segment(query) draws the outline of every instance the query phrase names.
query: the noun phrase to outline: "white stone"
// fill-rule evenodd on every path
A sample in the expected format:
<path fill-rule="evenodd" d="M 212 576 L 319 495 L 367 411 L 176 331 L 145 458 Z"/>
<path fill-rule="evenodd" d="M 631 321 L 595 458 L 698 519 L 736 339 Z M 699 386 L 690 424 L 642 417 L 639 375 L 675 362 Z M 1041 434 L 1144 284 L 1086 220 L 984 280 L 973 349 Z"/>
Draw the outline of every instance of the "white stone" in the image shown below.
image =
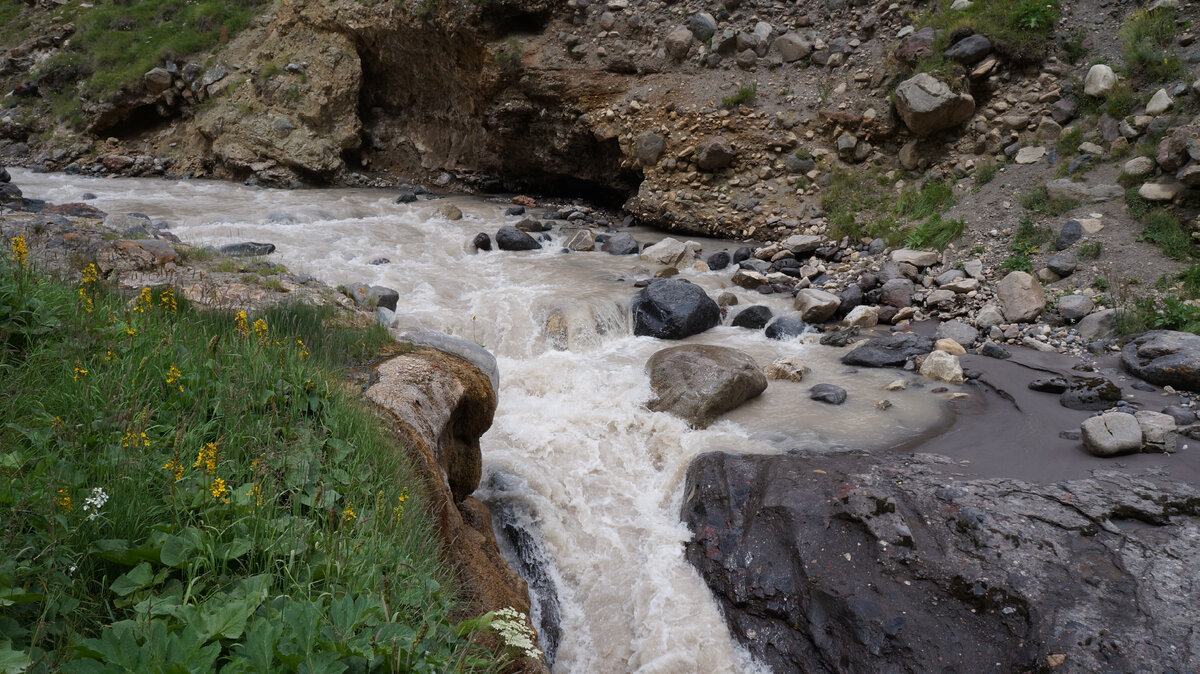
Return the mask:
<path fill-rule="evenodd" d="M 976 315 L 974 323 L 976 328 L 983 330 L 987 330 L 992 327 L 1005 323 L 1003 315 L 999 308 L 994 305 L 989 304 L 981 308 Z"/>
<path fill-rule="evenodd" d="M 919 268 L 931 266 L 938 263 L 940 259 L 940 254 L 935 251 L 924 251 L 908 249 L 899 249 L 892 252 L 891 257 L 894 262 L 899 263 L 907 263 Z"/>
<path fill-rule="evenodd" d="M 1084 93 L 1090 96 L 1097 97 L 1105 97 L 1111 93 L 1117 82 L 1117 78 L 1111 67 L 1103 64 L 1092 65 L 1085 78 L 1084 85 Z"/>
<path fill-rule="evenodd" d="M 920 369 L 920 375 L 949 383 L 962 383 L 964 380 L 962 368 L 957 357 L 944 351 L 936 350 L 927 355 Z"/>
<path fill-rule="evenodd" d="M 1182 183 L 1172 180 L 1156 183 L 1149 182 L 1142 185 L 1138 192 L 1139 196 L 1148 201 L 1172 201 L 1185 187 Z"/>
<path fill-rule="evenodd" d="M 644 249 L 640 255 L 641 260 L 669 266 L 678 266 L 682 264 L 689 264 L 696 256 L 700 249 L 700 245 L 694 241 L 683 242 L 668 236 L 659 242 Z"/>
<path fill-rule="evenodd" d="M 966 351 L 960 343 L 950 338 L 944 338 L 936 340 L 934 347 L 935 351 L 945 352 L 954 355 L 961 355 L 966 353 Z"/>
<path fill-rule="evenodd" d="M 823 323 L 833 316 L 842 302 L 839 297 L 826 291 L 810 288 L 799 290 L 794 301 L 795 310 L 801 312 L 803 320 L 810 323 Z"/>
<path fill-rule="evenodd" d="M 1142 432 L 1143 444 L 1158 451 L 1169 453 L 1176 451 L 1176 422 L 1174 418 L 1166 414 L 1145 410 L 1134 413 Z"/>
<path fill-rule="evenodd" d="M 1029 273 L 1018 271 L 1013 271 L 1003 278 L 996 286 L 997 297 L 1000 302 L 1005 321 L 1017 323 L 1033 321 L 1044 309 L 1046 299 L 1040 284 Z"/>
<path fill-rule="evenodd" d="M 767 366 L 764 370 L 766 377 L 771 380 L 783 380 L 795 382 L 800 382 L 806 374 L 811 373 L 811 368 L 806 365 L 799 356 L 789 355 L 777 359 Z"/>
<path fill-rule="evenodd" d="M 1025 165 L 1035 163 L 1043 158 L 1046 153 L 1046 148 L 1039 146 L 1033 146 L 1031 147 L 1023 147 L 1018 150 L 1015 159 L 1015 163 Z"/>
<path fill-rule="evenodd" d="M 842 321 L 843 326 L 857 326 L 861 328 L 869 328 L 878 325 L 878 309 L 873 306 L 861 305 L 851 310 Z"/>
<path fill-rule="evenodd" d="M 1164 89 L 1159 89 L 1152 97 L 1146 107 L 1146 113 L 1150 115 L 1159 115 L 1171 108 L 1173 101 Z"/>
<path fill-rule="evenodd" d="M 1081 425 L 1081 433 L 1084 447 L 1095 456 L 1108 457 L 1123 453 L 1139 451 L 1143 447 L 1142 431 L 1137 419 L 1131 414 L 1119 412 L 1111 412 L 1088 418 Z"/>

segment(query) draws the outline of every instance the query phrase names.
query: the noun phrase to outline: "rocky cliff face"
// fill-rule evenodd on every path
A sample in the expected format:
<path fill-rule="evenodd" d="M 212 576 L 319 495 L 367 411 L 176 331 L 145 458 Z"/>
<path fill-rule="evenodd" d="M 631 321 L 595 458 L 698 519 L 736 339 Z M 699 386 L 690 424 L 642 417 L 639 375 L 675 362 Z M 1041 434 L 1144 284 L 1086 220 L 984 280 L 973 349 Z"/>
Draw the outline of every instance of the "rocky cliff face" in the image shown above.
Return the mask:
<path fill-rule="evenodd" d="M 1200 659 L 1200 643 L 1194 632 L 1197 552 L 1200 492 L 1190 485 L 1100 471 L 1093 478 L 1046 485 L 1003 479 L 955 479 L 951 462 L 941 457 L 840 455 L 748 456 L 709 454 L 695 459 L 688 472 L 683 518 L 695 534 L 686 554 L 716 594 L 732 631 L 753 654 L 778 671 L 865 672 L 1003 671 L 1007 672 L 1184 671 Z"/>

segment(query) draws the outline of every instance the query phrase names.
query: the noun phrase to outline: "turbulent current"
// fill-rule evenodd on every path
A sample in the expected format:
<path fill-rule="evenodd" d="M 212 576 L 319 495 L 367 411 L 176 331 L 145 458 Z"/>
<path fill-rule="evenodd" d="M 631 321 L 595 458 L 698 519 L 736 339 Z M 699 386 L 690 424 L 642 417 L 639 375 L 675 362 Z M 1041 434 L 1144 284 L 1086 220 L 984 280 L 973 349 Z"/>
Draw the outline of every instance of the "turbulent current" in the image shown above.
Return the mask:
<path fill-rule="evenodd" d="M 765 393 L 706 430 L 691 430 L 678 418 L 644 409 L 651 392 L 643 365 L 654 352 L 672 344 L 632 334 L 628 306 L 635 280 L 650 276 L 658 268 L 633 256 L 561 252 L 563 238 L 556 229 L 541 251 L 475 253 L 471 238 L 518 219 L 502 215 L 506 202 L 464 197 L 398 204 L 387 190 L 267 190 L 220 182 L 90 178 L 16 170 L 13 179 L 27 195 L 62 203 L 77 201 L 87 191 L 97 196 L 91 203 L 108 212 L 139 212 L 166 221 L 177 236 L 193 244 L 266 241 L 278 246 L 271 259 L 335 285 L 359 281 L 397 289 L 403 326 L 446 332 L 481 344 L 499 358 L 501 389 L 495 423 L 482 439 L 485 475 L 478 495 L 496 511 L 498 539 L 535 594 L 535 617 L 556 672 L 708 672 L 760 670 L 732 641 L 709 590 L 683 557 L 683 543 L 691 536 L 679 517 L 684 476 L 691 458 L 708 451 L 780 452 L 795 448 L 887 448 L 922 435 L 944 419 L 943 397 L 927 388 L 885 392 L 882 387 L 902 375 L 892 369 L 849 372 L 836 360 L 842 350 L 803 341 L 771 341 L 760 332 L 721 325 L 688 341 L 741 348 L 764 365 L 781 355 L 801 355 L 813 370 L 804 383 L 772 382 Z M 739 306 L 768 303 L 777 314 L 790 310 L 790 298 L 772 298 L 731 286 L 727 271 L 681 273 L 714 295 L 727 289 L 740 297 Z M 848 389 L 848 401 L 837 408 L 807 399 L 808 387 L 824 381 Z M 450 222 L 434 213 L 445 202 L 460 206 L 465 218 Z M 738 244 L 702 239 L 705 254 Z M 663 235 L 631 229 L 640 242 L 653 241 Z M 893 405 L 883 413 L 874 406 L 886 397 Z"/>

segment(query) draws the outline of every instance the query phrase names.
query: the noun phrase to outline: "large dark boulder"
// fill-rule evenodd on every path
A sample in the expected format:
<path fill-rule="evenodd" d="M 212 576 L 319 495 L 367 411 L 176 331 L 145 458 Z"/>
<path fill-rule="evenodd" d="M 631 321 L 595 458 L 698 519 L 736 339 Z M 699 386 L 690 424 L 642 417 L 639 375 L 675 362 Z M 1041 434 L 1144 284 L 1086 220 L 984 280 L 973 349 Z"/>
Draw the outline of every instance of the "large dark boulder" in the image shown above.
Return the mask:
<path fill-rule="evenodd" d="M 773 315 L 772 309 L 764 305 L 753 305 L 743 310 L 736 315 L 731 322 L 731 326 L 758 330 L 764 328 L 771 319 Z"/>
<path fill-rule="evenodd" d="M 873 339 L 842 356 L 841 360 L 844 364 L 871 367 L 887 367 L 903 365 L 910 357 L 927 354 L 933 350 L 934 342 L 933 338 L 906 332 L 900 332 Z"/>
<path fill-rule="evenodd" d="M 662 339 L 681 339 L 705 331 L 720 323 L 720 310 L 716 302 L 709 297 L 702 288 L 688 281 L 680 279 L 656 280 L 634 296 L 632 303 L 632 311 L 635 335 L 656 337 Z"/>
<path fill-rule="evenodd" d="M 735 639 L 773 671 L 824 674 L 851 672 L 1077 672 L 1190 671 L 1200 659 L 1200 641 L 1192 636 L 1200 614 L 1200 587 L 1195 570 L 1200 563 L 1200 529 L 1196 522 L 1200 489 L 1188 484 L 1136 477 L 1114 471 L 1096 471 L 1091 478 L 1043 484 L 1007 479 L 981 479 L 952 474 L 957 466 L 937 456 L 840 454 L 736 455 L 717 453 L 695 458 L 687 473 L 681 518 L 694 534 L 685 555 L 712 589 Z"/>
<path fill-rule="evenodd" d="M 20 208 L 22 201 L 22 192 L 16 185 L 10 182 L 0 182 L 0 205 L 7 206 L 11 208 Z"/>
<path fill-rule="evenodd" d="M 751 356 L 735 349 L 720 346 L 687 344 L 657 351 L 649 360 L 646 366 L 655 398 L 647 404 L 652 411 L 666 411 L 686 420 L 694 427 L 701 428 L 706 427 L 722 414 L 761 394 L 767 387 L 766 377 Z"/>
<path fill-rule="evenodd" d="M 1200 392 L 1200 336 L 1189 333 L 1164 330 L 1145 332 L 1129 341 L 1122 350 L 1121 361 L 1126 370 L 1138 377 L 1153 384 L 1196 392 Z"/>
<path fill-rule="evenodd" d="M 526 233 L 511 225 L 507 225 L 502 227 L 496 232 L 495 237 L 496 245 L 500 250 L 509 251 L 515 251 L 536 250 L 542 248 L 541 244 Z"/>

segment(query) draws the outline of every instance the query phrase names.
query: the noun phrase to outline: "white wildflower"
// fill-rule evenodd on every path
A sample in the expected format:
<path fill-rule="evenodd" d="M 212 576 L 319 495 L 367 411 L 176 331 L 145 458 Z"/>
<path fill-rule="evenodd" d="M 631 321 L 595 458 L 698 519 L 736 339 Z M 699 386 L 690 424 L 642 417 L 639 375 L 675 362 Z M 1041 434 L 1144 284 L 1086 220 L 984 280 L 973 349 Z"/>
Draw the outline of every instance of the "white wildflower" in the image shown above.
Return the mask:
<path fill-rule="evenodd" d="M 99 515 L 99 511 L 105 504 L 109 497 L 100 486 L 92 489 L 92 495 L 85 499 L 85 503 L 83 507 L 83 511 L 88 513 L 88 519 L 93 520 Z"/>
<path fill-rule="evenodd" d="M 495 611 L 491 626 L 499 634 L 506 645 L 522 651 L 525 657 L 536 658 L 541 657 L 541 651 L 535 644 L 535 635 L 532 629 L 527 625 L 525 614 L 510 607 Z"/>

